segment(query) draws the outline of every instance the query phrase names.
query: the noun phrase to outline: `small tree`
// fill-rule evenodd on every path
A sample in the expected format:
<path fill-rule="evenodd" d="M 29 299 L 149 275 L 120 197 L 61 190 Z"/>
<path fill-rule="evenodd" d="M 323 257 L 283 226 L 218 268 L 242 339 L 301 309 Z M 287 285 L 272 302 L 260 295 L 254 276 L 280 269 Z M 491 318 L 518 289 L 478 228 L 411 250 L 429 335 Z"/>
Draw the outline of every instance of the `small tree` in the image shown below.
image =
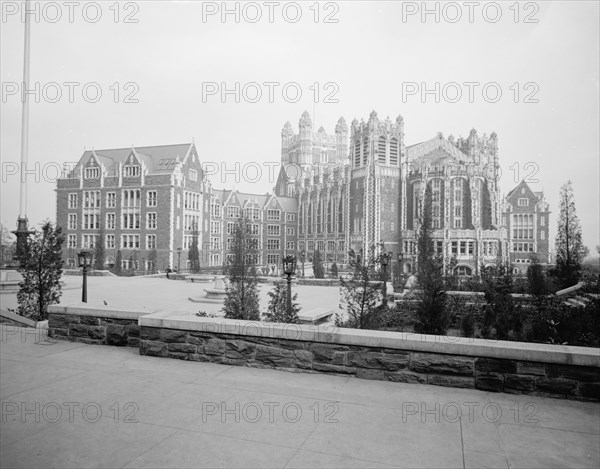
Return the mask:
<path fill-rule="evenodd" d="M 350 279 L 340 278 L 340 292 L 341 298 L 340 309 L 346 310 L 347 317 L 343 318 L 336 315 L 335 326 L 362 329 L 377 329 L 381 322 L 382 310 L 387 305 L 382 305 L 382 294 L 379 282 L 375 282 L 375 268 L 376 262 L 375 249 L 373 245 L 366 259 L 358 259 L 354 251 L 349 251 L 350 265 L 355 267 L 353 275 Z"/>
<path fill-rule="evenodd" d="M 16 252 L 15 247 L 15 243 L 13 235 L 10 232 L 3 224 L 0 224 L 0 247 L 1 251 L 0 256 L 0 263 L 4 264 L 5 263 L 11 264 L 13 260 L 13 256 Z"/>
<path fill-rule="evenodd" d="M 589 250 L 583 245 L 581 227 L 576 211 L 573 190 L 570 180 L 560 188 L 560 210 L 556 240 L 556 265 L 555 274 L 559 281 L 561 287 L 564 288 L 574 285 L 578 282 L 580 274 L 582 261 L 587 255 Z"/>
<path fill-rule="evenodd" d="M 443 260 L 441 255 L 435 254 L 432 236 L 432 202 L 431 187 L 428 183 L 425 191 L 422 218 L 417 241 L 418 248 L 417 269 L 418 288 L 417 296 L 419 303 L 417 310 L 417 320 L 416 331 L 422 333 L 444 335 L 447 330 L 449 320 L 446 308 L 446 296 L 443 272 Z"/>
<path fill-rule="evenodd" d="M 118 249 L 116 254 L 116 258 L 113 270 L 113 273 L 118 276 L 122 274 L 122 250 Z"/>
<path fill-rule="evenodd" d="M 315 278 L 320 279 L 325 278 L 325 271 L 322 259 L 321 252 L 318 250 L 316 250 L 314 255 L 313 262 L 313 273 Z"/>
<path fill-rule="evenodd" d="M 482 280 L 484 291 L 484 295 L 486 302 L 483 325 L 484 327 L 483 334 L 487 337 L 492 337 L 501 340 L 513 339 L 521 333 L 522 327 L 521 309 L 520 305 L 516 305 L 511 294 L 513 287 L 513 279 L 510 266 L 501 260 L 499 255 L 494 268 L 483 269 Z"/>
<path fill-rule="evenodd" d="M 268 292 L 269 300 L 268 310 L 265 319 L 270 322 L 288 323 L 297 324 L 299 323 L 298 313 L 300 312 L 300 307 L 297 302 L 297 293 L 292 294 L 292 307 L 291 311 L 288 311 L 288 293 L 286 284 L 283 282 L 275 282 L 274 289 Z"/>
<path fill-rule="evenodd" d="M 445 287 L 447 291 L 454 291 L 458 290 L 459 286 L 459 282 L 457 268 L 458 263 L 456 255 L 452 255 L 450 259 L 446 262 L 445 283 Z"/>
<path fill-rule="evenodd" d="M 199 233 L 195 224 L 192 236 L 192 242 L 188 254 L 188 259 L 190 262 L 191 271 L 194 273 L 198 273 L 200 268 L 199 256 L 198 243 L 198 237 Z"/>
<path fill-rule="evenodd" d="M 19 259 L 19 271 L 23 277 L 17 297 L 18 303 L 18 314 L 36 320 L 41 321 L 48 318 L 48 306 L 59 302 L 61 294 L 61 286 L 60 281 L 63 263 L 61 250 L 65 238 L 60 227 L 55 227 L 48 221 L 43 224 L 41 231 L 35 230 L 32 237 L 27 242 Z"/>
<path fill-rule="evenodd" d="M 334 262 L 331 266 L 331 277 L 333 278 L 337 278 L 339 274 L 338 267 L 336 263 Z"/>
<path fill-rule="evenodd" d="M 98 239 L 94 247 L 94 263 L 93 268 L 97 270 L 103 270 L 105 262 L 105 253 L 104 244 L 105 244 L 103 231 L 101 231 L 98 237 Z"/>
<path fill-rule="evenodd" d="M 251 236 L 251 226 L 249 220 L 241 218 L 236 225 L 234 235 L 229 253 L 230 255 L 226 269 L 228 280 L 226 287 L 226 295 L 223 308 L 226 319 L 260 320 L 260 313 L 258 293 L 258 279 L 253 261 L 257 254 L 257 244 Z"/>
<path fill-rule="evenodd" d="M 548 292 L 546 281 L 543 270 L 538 258 L 534 253 L 530 257 L 531 263 L 528 267 L 527 272 L 528 292 L 535 297 L 540 297 L 546 295 Z"/>
<path fill-rule="evenodd" d="M 153 266 L 148 270 L 151 270 L 153 274 L 157 269 L 156 265 L 157 259 L 157 252 L 155 248 L 148 253 L 148 265 Z"/>

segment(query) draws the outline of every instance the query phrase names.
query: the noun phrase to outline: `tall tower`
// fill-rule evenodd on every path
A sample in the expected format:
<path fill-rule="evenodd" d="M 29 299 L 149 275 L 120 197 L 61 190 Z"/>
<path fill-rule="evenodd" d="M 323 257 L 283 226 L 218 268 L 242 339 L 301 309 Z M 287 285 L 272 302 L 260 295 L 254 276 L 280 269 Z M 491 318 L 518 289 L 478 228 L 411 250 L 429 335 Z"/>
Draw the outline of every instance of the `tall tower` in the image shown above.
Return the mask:
<path fill-rule="evenodd" d="M 351 181 L 350 186 L 350 222 L 349 226 L 351 247 L 356 251 L 361 249 L 366 253 L 374 245 L 384 242 L 388 251 L 399 252 L 399 243 L 401 203 L 401 164 L 404 154 L 403 118 L 399 116 L 394 123 L 388 118 L 382 121 L 378 118 L 377 113 L 372 111 L 367 122 L 354 120 L 351 127 L 350 148 Z"/>

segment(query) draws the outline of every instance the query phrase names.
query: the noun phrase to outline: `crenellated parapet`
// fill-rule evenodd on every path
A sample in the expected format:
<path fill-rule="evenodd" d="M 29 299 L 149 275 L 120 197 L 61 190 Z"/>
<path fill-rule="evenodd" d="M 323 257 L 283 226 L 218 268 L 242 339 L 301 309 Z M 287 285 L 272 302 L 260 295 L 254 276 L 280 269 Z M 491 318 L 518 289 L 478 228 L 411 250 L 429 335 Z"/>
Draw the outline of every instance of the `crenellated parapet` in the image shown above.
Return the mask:
<path fill-rule="evenodd" d="M 379 119 L 376 112 L 372 110 L 368 121 L 361 120 L 359 123 L 355 118 L 352 122 L 350 139 L 351 143 L 350 150 L 350 162 L 353 169 L 367 166 L 371 161 L 380 165 L 385 165 L 399 167 L 406 152 L 404 141 L 404 122 L 402 116 L 398 116 L 394 123 L 388 117 L 384 120 Z"/>

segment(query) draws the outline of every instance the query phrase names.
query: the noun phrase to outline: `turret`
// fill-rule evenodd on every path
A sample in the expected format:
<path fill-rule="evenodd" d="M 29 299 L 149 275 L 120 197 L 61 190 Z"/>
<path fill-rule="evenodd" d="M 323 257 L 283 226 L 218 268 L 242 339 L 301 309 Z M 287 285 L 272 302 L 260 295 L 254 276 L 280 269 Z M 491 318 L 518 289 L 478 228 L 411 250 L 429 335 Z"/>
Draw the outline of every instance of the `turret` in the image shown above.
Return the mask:
<path fill-rule="evenodd" d="M 468 139 L 469 149 L 469 154 L 468 154 L 471 158 L 472 162 L 476 160 L 476 156 L 478 152 L 479 148 L 479 140 L 477 136 L 477 131 L 473 128 L 470 132 Z"/>
<path fill-rule="evenodd" d="M 299 122 L 299 127 L 300 133 L 299 137 L 300 141 L 300 145 L 299 164 L 306 166 L 312 164 L 312 121 L 308 112 L 304 111 Z"/>
<path fill-rule="evenodd" d="M 289 163 L 289 151 L 290 141 L 294 134 L 291 125 L 288 120 L 284 126 L 281 133 L 281 160 L 282 164 Z"/>
<path fill-rule="evenodd" d="M 343 165 L 347 162 L 348 156 L 348 127 L 343 117 L 340 117 L 335 128 L 336 142 L 336 156 L 337 164 Z"/>
<path fill-rule="evenodd" d="M 378 125 L 379 121 L 376 111 L 373 110 L 370 114 L 368 124 L 369 130 L 371 131 L 375 130 Z"/>

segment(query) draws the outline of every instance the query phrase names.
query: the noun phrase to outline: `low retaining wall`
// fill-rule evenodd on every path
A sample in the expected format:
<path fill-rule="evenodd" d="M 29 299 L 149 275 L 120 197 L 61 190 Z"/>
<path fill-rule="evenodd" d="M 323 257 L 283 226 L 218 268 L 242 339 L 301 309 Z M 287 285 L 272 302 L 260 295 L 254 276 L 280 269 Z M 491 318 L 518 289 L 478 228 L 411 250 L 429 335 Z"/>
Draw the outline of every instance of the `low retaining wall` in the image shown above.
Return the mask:
<path fill-rule="evenodd" d="M 318 372 L 350 375 L 358 378 L 478 389 L 488 391 L 538 395 L 571 399 L 600 400 L 600 349 L 590 348 L 425 335 L 395 332 L 343 329 L 327 325 L 315 326 L 268 323 L 199 317 L 162 312 L 139 316 L 139 353 L 145 355 L 240 366 L 281 369 L 289 371 Z M 60 313 L 52 306 L 49 324 L 50 336 L 91 343 L 110 343 L 108 329 L 116 323 L 107 322 L 97 309 L 83 315 L 81 309 L 66 308 Z M 93 317 L 99 322 L 86 327 Z M 91 337 L 91 329 L 99 338 Z M 104 323 L 104 335 L 99 331 Z M 75 333 L 62 335 L 65 330 Z"/>
<path fill-rule="evenodd" d="M 91 344 L 139 347 L 139 328 L 138 319 L 143 313 L 135 311 L 116 311 L 107 309 L 91 308 L 72 306 L 49 306 L 48 335 L 54 338 Z"/>

